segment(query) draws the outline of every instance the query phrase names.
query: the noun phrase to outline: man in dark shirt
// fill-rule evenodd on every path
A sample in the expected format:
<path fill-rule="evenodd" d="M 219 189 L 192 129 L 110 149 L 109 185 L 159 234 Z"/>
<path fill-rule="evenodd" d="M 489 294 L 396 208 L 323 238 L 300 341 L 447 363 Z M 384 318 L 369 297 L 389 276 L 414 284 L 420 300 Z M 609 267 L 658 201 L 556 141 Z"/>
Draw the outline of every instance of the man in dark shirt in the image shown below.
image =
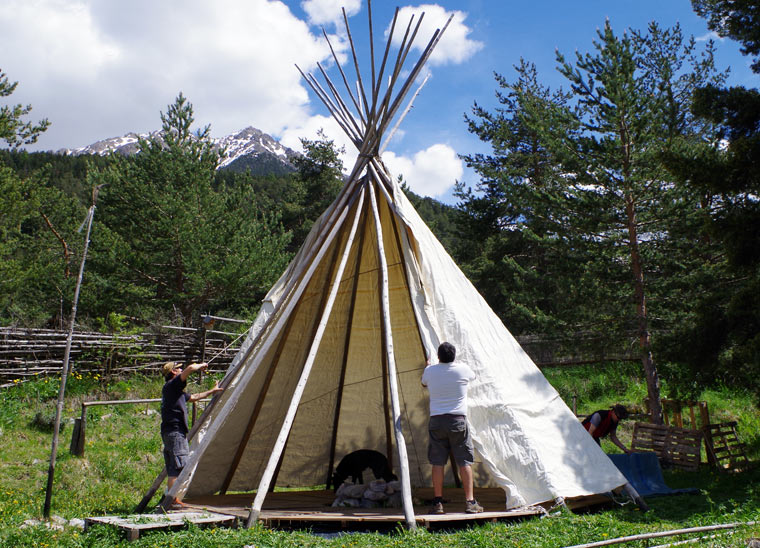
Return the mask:
<path fill-rule="evenodd" d="M 182 369 L 180 364 L 175 362 L 168 362 L 163 367 L 163 374 L 166 381 L 162 389 L 161 418 L 161 434 L 164 446 L 164 457 L 167 473 L 167 485 L 171 488 L 185 465 L 189 453 L 187 415 L 186 403 L 200 400 L 224 390 L 218 386 L 218 382 L 209 390 L 191 395 L 184 391 L 189 375 L 197 371 L 203 371 L 208 367 L 208 363 L 193 363 Z M 181 501 L 175 500 L 173 505 L 181 505 Z"/>
<path fill-rule="evenodd" d="M 593 413 L 584 420 L 582 424 L 599 446 L 601 438 L 608 435 L 610 440 L 625 453 L 633 453 L 616 437 L 616 430 L 620 420 L 627 418 L 628 414 L 627 409 L 622 405 L 618 404 L 607 410 L 600 410 Z"/>

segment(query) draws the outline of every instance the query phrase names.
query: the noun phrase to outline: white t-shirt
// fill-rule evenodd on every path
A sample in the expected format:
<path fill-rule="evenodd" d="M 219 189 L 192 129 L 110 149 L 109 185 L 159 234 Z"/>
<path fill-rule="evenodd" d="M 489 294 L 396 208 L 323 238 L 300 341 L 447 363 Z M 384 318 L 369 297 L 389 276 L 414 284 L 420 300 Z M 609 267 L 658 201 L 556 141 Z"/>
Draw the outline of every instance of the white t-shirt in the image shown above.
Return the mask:
<path fill-rule="evenodd" d="M 469 382 L 475 378 L 474 372 L 466 365 L 462 363 L 452 362 L 435 364 L 426 367 L 422 376 L 422 384 L 428 388 L 430 396 L 430 416 L 446 414 L 467 415 L 467 391 Z"/>

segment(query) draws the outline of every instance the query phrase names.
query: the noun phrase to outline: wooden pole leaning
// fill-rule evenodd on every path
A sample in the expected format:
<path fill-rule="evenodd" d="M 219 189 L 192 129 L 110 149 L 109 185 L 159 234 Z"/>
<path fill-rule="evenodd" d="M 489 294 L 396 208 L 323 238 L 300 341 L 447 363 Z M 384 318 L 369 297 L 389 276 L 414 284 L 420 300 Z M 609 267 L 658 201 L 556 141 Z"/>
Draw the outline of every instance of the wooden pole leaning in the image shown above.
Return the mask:
<path fill-rule="evenodd" d="M 257 522 L 267 493 L 292 425 L 299 404 L 304 391 L 332 310 L 340 285 L 341 280 L 351 249 L 361 215 L 366 189 L 362 188 L 350 233 L 347 239 L 340 263 L 335 275 L 330 293 L 315 334 L 300 377 L 296 386 L 277 439 L 259 484 L 256 495 L 250 510 L 246 525 L 250 528 Z"/>
<path fill-rule="evenodd" d="M 69 328 L 64 355 L 61 374 L 61 384 L 58 397 L 54 424 L 45 500 L 43 507 L 43 515 L 46 519 L 50 516 L 52 494 L 61 420 L 63 409 L 67 378 L 70 368 L 70 356 L 74 333 L 79 296 L 82 283 L 86 259 L 89 246 L 91 231 L 95 210 L 95 204 L 100 186 L 93 188 L 92 197 L 92 204 L 88 211 L 87 220 L 87 228 L 81 262 L 74 294 Z"/>
<path fill-rule="evenodd" d="M 344 84 L 348 92 L 349 96 L 355 107 L 359 115 L 359 117 L 363 125 L 366 125 L 366 118 L 364 117 L 362 109 L 360 105 L 352 91 L 346 75 L 339 61 L 325 30 L 323 28 L 323 34 L 329 47 L 336 66 L 341 74 Z"/>
<path fill-rule="evenodd" d="M 401 424 L 401 416 L 395 356 L 393 348 L 392 327 L 390 319 L 389 280 L 388 268 L 384 249 L 382 225 L 374 189 L 370 189 L 370 196 L 376 229 L 377 241 L 377 251 L 381 269 L 382 281 L 381 293 L 382 315 L 385 337 L 385 350 L 387 355 L 389 383 L 395 436 L 401 477 L 402 499 L 406 525 L 411 529 L 416 529 L 416 521 L 414 516 L 408 458 L 405 439 Z"/>
<path fill-rule="evenodd" d="M 342 13 L 347 35 L 351 50 L 357 79 L 357 83 L 359 88 L 358 92 L 359 98 L 362 102 L 366 116 L 368 125 L 370 124 L 371 116 L 371 111 L 367 102 L 367 97 L 364 88 L 359 67 L 358 59 L 354 45 L 346 12 L 344 8 L 342 8 Z"/>

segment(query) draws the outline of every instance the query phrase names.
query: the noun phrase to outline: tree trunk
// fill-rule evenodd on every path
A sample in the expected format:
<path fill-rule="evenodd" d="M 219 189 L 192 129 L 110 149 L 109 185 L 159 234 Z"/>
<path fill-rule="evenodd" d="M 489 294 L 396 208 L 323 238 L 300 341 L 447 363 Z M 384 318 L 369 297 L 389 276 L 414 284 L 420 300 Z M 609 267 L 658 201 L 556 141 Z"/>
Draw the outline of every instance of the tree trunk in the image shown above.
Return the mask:
<path fill-rule="evenodd" d="M 646 304 L 646 299 L 640 253 L 639 254 L 636 216 L 635 201 L 631 194 L 627 193 L 625 199 L 629 245 L 634 283 L 634 291 L 637 313 L 637 329 L 642 363 L 646 376 L 651 419 L 654 424 L 663 424 L 663 417 L 660 396 L 660 386 L 659 377 L 652 357 L 650 337 L 648 327 Z"/>

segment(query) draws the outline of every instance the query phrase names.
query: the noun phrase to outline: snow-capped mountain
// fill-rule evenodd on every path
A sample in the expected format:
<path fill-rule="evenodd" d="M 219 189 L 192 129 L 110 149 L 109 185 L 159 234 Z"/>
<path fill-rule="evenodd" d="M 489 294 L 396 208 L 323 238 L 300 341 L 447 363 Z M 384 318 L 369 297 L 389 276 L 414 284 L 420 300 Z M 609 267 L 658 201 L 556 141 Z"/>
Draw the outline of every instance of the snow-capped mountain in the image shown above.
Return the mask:
<path fill-rule="evenodd" d="M 292 160 L 298 153 L 280 143 L 269 135 L 253 127 L 248 127 L 236 133 L 213 140 L 214 144 L 221 149 L 225 149 L 219 168 L 235 171 L 244 171 L 249 168 L 253 174 L 274 174 L 278 175 L 291 172 L 295 170 Z M 156 131 L 149 134 L 143 134 L 129 133 L 123 136 L 106 139 L 81 148 L 61 150 L 62 153 L 74 155 L 104 155 L 114 152 L 129 155 L 137 152 L 138 138 L 160 137 L 160 132 Z"/>

